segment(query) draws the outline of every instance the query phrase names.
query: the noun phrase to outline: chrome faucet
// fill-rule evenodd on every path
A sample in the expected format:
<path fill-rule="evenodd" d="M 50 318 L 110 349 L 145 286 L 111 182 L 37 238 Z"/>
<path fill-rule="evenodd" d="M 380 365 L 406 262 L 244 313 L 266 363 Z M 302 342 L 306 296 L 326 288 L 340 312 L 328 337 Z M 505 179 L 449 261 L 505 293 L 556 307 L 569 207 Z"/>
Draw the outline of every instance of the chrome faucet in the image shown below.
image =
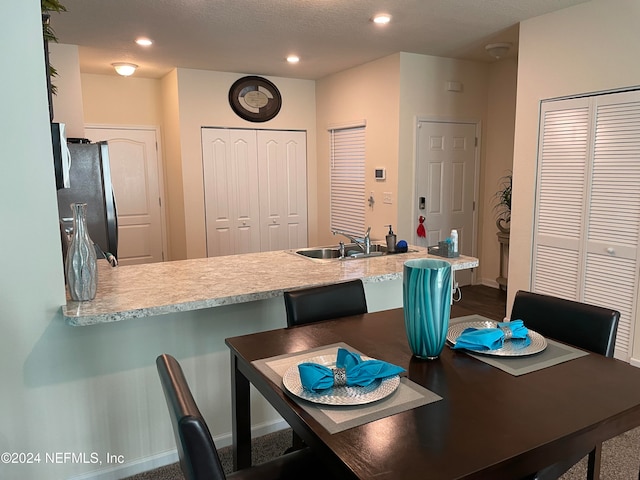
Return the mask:
<path fill-rule="evenodd" d="M 333 236 L 338 234 L 344 236 L 357 245 L 366 255 L 370 254 L 371 241 L 370 240 L 370 233 L 371 227 L 368 228 L 365 234 L 362 238 L 353 236 L 354 235 L 337 230 L 332 230 Z"/>

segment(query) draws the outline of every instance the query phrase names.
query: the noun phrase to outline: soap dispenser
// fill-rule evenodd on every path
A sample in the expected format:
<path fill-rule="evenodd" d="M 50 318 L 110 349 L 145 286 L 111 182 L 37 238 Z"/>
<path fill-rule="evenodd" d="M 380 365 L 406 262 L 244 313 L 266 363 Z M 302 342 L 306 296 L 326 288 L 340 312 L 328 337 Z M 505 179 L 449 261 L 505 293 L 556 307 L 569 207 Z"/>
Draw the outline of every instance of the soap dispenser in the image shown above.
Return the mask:
<path fill-rule="evenodd" d="M 393 231 L 392 229 L 392 225 L 385 225 L 389 227 L 389 231 L 386 237 L 387 252 L 390 253 L 394 253 L 396 250 L 396 239 L 397 239 L 396 235 Z"/>

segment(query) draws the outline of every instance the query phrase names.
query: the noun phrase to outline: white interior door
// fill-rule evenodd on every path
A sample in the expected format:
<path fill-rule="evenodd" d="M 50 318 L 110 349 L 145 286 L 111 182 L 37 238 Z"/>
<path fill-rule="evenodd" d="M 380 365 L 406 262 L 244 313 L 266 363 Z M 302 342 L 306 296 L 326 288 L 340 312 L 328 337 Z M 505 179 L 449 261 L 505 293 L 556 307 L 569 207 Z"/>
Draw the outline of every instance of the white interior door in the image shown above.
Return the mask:
<path fill-rule="evenodd" d="M 448 237 L 452 229 L 456 229 L 458 233 L 459 252 L 464 255 L 473 255 L 475 248 L 475 222 L 474 216 L 476 173 L 476 125 L 471 123 L 459 123 L 432 121 L 421 121 L 418 125 L 418 141 L 416 170 L 416 199 L 413 232 L 417 231 L 419 215 L 425 217 L 426 238 L 420 238 L 414 232 L 414 244 L 422 246 L 431 246 Z M 456 280 L 460 286 L 472 284 L 472 270 L 463 270 L 456 273 Z"/>
<path fill-rule="evenodd" d="M 164 228 L 161 193 L 163 189 L 158 157 L 156 129 L 129 129 L 87 126 L 85 130 L 87 136 L 92 142 L 107 141 L 108 145 L 112 180 L 116 201 L 118 224 L 118 263 L 124 265 L 159 262 L 164 260 Z"/>
<path fill-rule="evenodd" d="M 298 131 L 257 130 L 260 203 L 261 243 L 262 251 L 302 248 L 307 246 L 307 204 L 306 181 L 306 133 Z"/>

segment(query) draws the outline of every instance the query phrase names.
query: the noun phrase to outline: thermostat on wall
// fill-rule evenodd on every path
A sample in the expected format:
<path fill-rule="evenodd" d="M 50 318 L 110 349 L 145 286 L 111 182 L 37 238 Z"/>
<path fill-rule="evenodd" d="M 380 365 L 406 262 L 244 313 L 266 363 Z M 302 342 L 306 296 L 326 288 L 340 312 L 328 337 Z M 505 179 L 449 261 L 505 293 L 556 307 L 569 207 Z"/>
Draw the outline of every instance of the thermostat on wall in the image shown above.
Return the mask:
<path fill-rule="evenodd" d="M 385 180 L 386 178 L 386 169 L 384 168 L 376 168 L 375 171 L 374 175 L 376 180 Z"/>

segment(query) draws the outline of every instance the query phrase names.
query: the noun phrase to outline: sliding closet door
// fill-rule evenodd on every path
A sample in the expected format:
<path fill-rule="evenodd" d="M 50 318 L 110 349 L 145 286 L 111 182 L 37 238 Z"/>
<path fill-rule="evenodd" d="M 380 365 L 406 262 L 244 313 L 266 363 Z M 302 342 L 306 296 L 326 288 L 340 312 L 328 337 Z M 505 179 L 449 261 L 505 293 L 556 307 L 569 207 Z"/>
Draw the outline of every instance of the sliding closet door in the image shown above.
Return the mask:
<path fill-rule="evenodd" d="M 534 263 L 532 284 L 534 291 L 612 308 L 622 312 L 618 330 L 615 357 L 625 360 L 629 359 L 637 309 L 636 299 L 638 288 L 638 250 L 640 231 L 640 93 L 631 92 L 544 103 L 542 108 L 539 149 L 536 225 L 534 240 Z"/>

